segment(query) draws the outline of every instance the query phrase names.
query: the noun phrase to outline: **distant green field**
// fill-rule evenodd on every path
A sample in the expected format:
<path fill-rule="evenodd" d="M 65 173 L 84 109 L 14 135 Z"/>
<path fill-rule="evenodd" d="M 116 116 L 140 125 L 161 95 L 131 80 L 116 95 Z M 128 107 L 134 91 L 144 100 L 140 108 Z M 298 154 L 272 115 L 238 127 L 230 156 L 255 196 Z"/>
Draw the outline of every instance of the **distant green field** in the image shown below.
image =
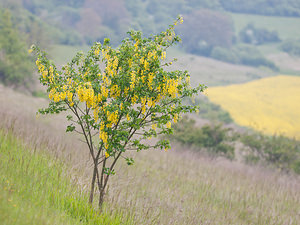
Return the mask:
<path fill-rule="evenodd" d="M 249 23 L 253 23 L 256 27 L 265 28 L 269 30 L 273 30 L 277 31 L 281 39 L 296 38 L 300 38 L 300 18 L 283 17 L 269 16 L 254 15 L 246 14 L 242 14 L 230 13 L 230 14 L 233 19 L 236 33 L 237 33 Z"/>
<path fill-rule="evenodd" d="M 78 46 L 60 45 L 52 45 L 49 51 L 48 50 L 51 59 L 57 64 L 65 64 L 69 62 L 76 54 L 77 52 L 81 51 L 86 52 L 89 50 L 89 46 Z"/>

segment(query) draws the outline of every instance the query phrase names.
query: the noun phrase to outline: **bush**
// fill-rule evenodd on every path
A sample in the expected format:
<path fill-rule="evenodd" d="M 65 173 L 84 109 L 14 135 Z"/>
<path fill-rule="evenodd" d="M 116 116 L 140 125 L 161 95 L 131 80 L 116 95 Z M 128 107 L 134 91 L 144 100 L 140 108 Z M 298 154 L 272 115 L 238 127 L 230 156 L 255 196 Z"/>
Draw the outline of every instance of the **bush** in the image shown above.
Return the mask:
<path fill-rule="evenodd" d="M 176 124 L 174 124 L 174 131 L 170 138 L 188 146 L 194 147 L 199 150 L 201 149 L 205 151 L 213 156 L 219 156 L 217 155 L 223 156 L 230 159 L 234 159 L 234 148 L 232 143 L 235 139 L 235 134 L 234 136 L 230 128 L 223 128 L 221 124 L 215 125 L 205 125 L 201 127 L 195 127 L 195 120 L 189 119 L 185 117 Z"/>
<path fill-rule="evenodd" d="M 274 165 L 282 170 L 287 171 L 291 170 L 297 173 L 300 173 L 300 143 L 299 141 L 287 138 L 288 137 L 273 135 L 275 136 L 269 136 L 258 133 L 254 133 L 250 134 L 246 134 L 241 136 L 240 140 L 250 151 L 249 157 L 254 157 L 256 161 L 260 160 L 268 163 Z"/>
<path fill-rule="evenodd" d="M 282 136 L 274 135 L 272 136 L 264 135 L 258 132 L 246 133 L 242 134 L 234 132 L 231 128 L 224 128 L 221 124 L 213 125 L 205 125 L 201 127 L 197 127 L 194 120 L 184 117 L 176 124 L 174 124 L 174 131 L 170 138 L 177 141 L 182 144 L 193 148 L 200 151 L 205 151 L 213 156 L 224 156 L 230 159 L 234 159 L 235 152 L 234 145 L 236 141 L 241 142 L 244 146 L 244 152 L 245 150 L 244 158 L 245 162 L 250 164 L 265 163 L 273 166 L 283 171 L 288 172 L 292 171 L 300 175 L 300 141 L 299 141 Z"/>
<path fill-rule="evenodd" d="M 288 53 L 289 54 L 295 56 L 300 56 L 300 40 L 287 40 L 285 41 L 279 46 L 280 50 L 281 50 Z"/>

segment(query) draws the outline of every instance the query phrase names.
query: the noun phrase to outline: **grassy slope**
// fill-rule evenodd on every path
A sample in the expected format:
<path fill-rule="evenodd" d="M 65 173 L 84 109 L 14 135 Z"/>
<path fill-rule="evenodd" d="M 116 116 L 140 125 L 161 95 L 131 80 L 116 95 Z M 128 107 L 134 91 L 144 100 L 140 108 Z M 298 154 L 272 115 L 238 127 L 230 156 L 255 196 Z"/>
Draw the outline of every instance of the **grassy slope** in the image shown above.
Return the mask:
<path fill-rule="evenodd" d="M 110 216 L 106 214 L 99 215 L 87 202 L 87 195 L 80 192 L 78 188 L 71 182 L 71 177 L 67 174 L 68 168 L 48 154 L 44 153 L 33 153 L 27 148 L 9 132 L 0 131 L 0 218 L 1 224 L 5 225 L 46 224 L 121 224 L 121 219 L 117 216 Z"/>
<path fill-rule="evenodd" d="M 252 15 L 248 14 L 244 14 L 230 13 L 233 19 L 235 27 L 236 34 L 238 34 L 240 30 L 244 28 L 248 23 L 251 23 L 255 25 L 255 27 L 264 28 L 272 31 L 274 30 L 278 32 L 280 38 L 284 40 L 287 39 L 291 38 L 296 39 L 300 36 L 300 18 L 285 17 L 269 16 Z"/>
<path fill-rule="evenodd" d="M 213 160 L 186 152 L 170 150 L 169 152 L 151 151 L 131 154 L 136 158 L 136 164 L 129 168 L 123 160 L 116 170 L 117 174 L 113 176 L 109 186 L 109 191 L 106 200 L 106 209 L 109 214 L 118 215 L 124 219 L 134 217 L 136 224 L 238 224 L 296 224 L 300 219 L 299 211 L 300 201 L 300 182 L 298 178 L 267 171 L 262 168 L 250 167 L 221 159 Z M 42 118 L 36 119 L 34 116 L 34 108 L 45 103 L 43 99 L 31 98 L 4 88 L 4 92 L 0 92 L 0 104 L 7 107 L 0 108 L 1 122 L 8 121 L 5 126 L 9 127 L 10 113 L 5 117 L 2 111 L 8 112 L 10 107 L 16 111 L 17 118 L 12 118 L 15 124 L 14 132 L 23 132 L 23 136 L 28 137 L 28 141 L 35 144 L 35 139 L 43 139 L 40 135 L 45 135 L 42 129 L 35 129 L 35 124 L 41 124 Z M 10 198 L 16 206 L 10 205 L 12 210 L 18 206 L 28 202 L 28 206 L 21 208 L 11 214 L 12 219 L 17 218 L 18 215 L 29 214 L 26 210 L 34 207 L 32 199 L 38 204 L 37 210 L 42 209 L 50 219 L 51 212 L 56 214 L 57 219 L 69 221 L 68 210 L 52 205 L 54 208 L 47 208 L 49 203 L 45 204 L 41 194 L 49 192 L 49 185 L 43 185 L 40 191 L 34 192 L 29 189 L 24 196 L 31 196 L 24 199 L 20 193 L 6 191 L 5 195 L 0 192 L 1 196 L 5 196 L 3 205 L 8 204 Z M 75 138 L 55 138 L 62 133 L 56 132 L 48 134 L 47 142 L 51 145 L 56 141 L 58 145 L 52 146 L 61 156 L 71 162 L 72 157 L 76 152 L 77 158 L 78 170 L 85 171 L 80 179 L 84 187 L 89 185 L 90 170 L 84 149 Z M 7 173 L 13 174 L 16 169 L 22 167 L 21 162 L 14 165 L 12 160 L 6 159 L 6 162 L 0 164 L 6 166 L 1 167 L 1 184 L 5 183 L 3 177 L 16 187 L 28 183 L 34 187 L 32 182 L 25 173 L 9 179 Z M 30 178 L 45 180 L 45 173 L 36 169 L 36 165 L 41 164 L 39 160 L 35 163 L 26 164 L 31 167 Z M 70 139 L 74 145 L 67 145 L 63 148 L 57 148 L 63 144 Z M 65 130 L 61 122 L 54 125 L 59 130 Z M 47 129 L 52 130 L 53 120 L 48 120 Z M 49 160 L 44 166 L 44 172 L 54 173 L 48 170 Z M 31 120 L 25 119 L 25 114 L 31 115 L 35 118 Z M 17 150 L 9 149 L 6 154 L 12 157 L 12 153 Z M 13 165 L 6 169 L 7 161 Z M 11 198 L 8 193 L 16 195 L 16 198 Z M 35 211 L 33 215 L 39 215 L 41 211 Z M 22 103 L 23 107 L 12 108 Z M 17 181 L 24 176 L 24 180 Z"/>

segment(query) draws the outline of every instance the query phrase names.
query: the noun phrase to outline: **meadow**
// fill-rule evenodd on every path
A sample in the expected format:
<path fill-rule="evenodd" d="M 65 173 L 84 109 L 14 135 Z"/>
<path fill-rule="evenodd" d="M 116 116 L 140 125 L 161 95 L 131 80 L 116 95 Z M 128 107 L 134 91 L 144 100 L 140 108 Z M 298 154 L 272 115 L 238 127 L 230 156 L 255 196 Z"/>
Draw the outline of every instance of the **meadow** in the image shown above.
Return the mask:
<path fill-rule="evenodd" d="M 244 84 L 210 88 L 207 92 L 208 98 L 213 102 L 222 106 L 222 108 L 230 113 L 235 122 L 243 126 L 250 127 L 268 134 L 281 134 L 293 138 L 300 139 L 300 121 L 299 117 L 300 113 L 300 91 L 299 87 L 300 83 L 300 77 L 294 76 L 287 76 L 281 75 L 279 76 L 271 77 L 249 82 Z"/>
<path fill-rule="evenodd" d="M 279 36 L 282 40 L 291 39 L 297 39 L 300 35 L 300 29 L 299 31 L 300 23 L 300 18 L 288 17 L 271 16 L 253 15 L 247 14 L 232 13 L 228 14 L 232 17 L 234 23 L 235 29 L 236 34 L 239 35 L 238 34 L 247 24 L 252 23 L 255 27 L 269 29 L 267 30 L 273 31 L 277 31 L 279 35 Z"/>
<path fill-rule="evenodd" d="M 0 130 L 0 143 L 1 141 L 0 151 L 1 155 L 0 160 L 0 182 L 0 218 L 1 224 L 6 225 L 19 224 L 17 225 L 34 224 L 115 224 L 120 224 L 122 219 L 123 224 L 133 224 L 129 219 L 126 221 L 118 215 L 114 215 L 103 213 L 100 215 L 97 210 L 92 207 L 88 204 L 88 195 L 82 192 L 79 186 L 75 186 L 71 176 L 67 172 L 70 168 L 63 164 L 60 160 L 56 159 L 47 152 L 34 149 L 29 145 L 25 145 L 13 135 L 10 131 L 4 130 Z"/>
<path fill-rule="evenodd" d="M 116 170 L 116 175 L 112 177 L 105 203 L 105 214 L 107 219 L 116 218 L 114 224 L 295 224 L 299 221 L 300 189 L 299 177 L 283 174 L 263 168 L 248 166 L 221 158 L 213 159 L 193 153 L 179 146 L 174 146 L 167 152 L 158 150 L 135 153 L 131 153 L 136 162 L 133 166 L 128 166 L 124 160 Z M 1 193 L 1 201 L 8 202 L 8 199 L 13 200 L 13 205 L 6 209 L 1 209 L 0 215 L 10 215 L 14 217 L 28 213 L 28 221 L 38 224 L 41 220 L 30 215 L 40 212 L 41 205 L 45 204 L 41 217 L 49 216 L 49 222 L 79 221 L 78 224 L 85 224 L 76 213 L 84 211 L 78 205 L 81 201 L 76 200 L 79 192 L 79 200 L 84 198 L 84 194 L 89 188 L 91 169 L 88 153 L 76 136 L 64 134 L 63 116 L 54 116 L 47 119 L 41 116 L 36 118 L 34 112 L 37 107 L 45 104 L 45 99 L 35 98 L 18 93 L 1 86 L 0 91 L 1 117 L 1 129 L 10 134 L 5 148 L 1 150 L 1 155 L 9 155 L 1 159 L 10 164 L 8 170 L 1 166 L 2 180 L 10 178 L 10 185 L 14 185 L 15 193 L 7 192 Z M 44 197 L 36 197 L 42 195 L 47 197 L 52 191 L 61 193 L 57 198 L 62 198 L 59 202 L 77 202 L 70 208 L 63 204 L 53 204 L 48 208 L 49 202 L 45 201 Z M 31 169 L 32 173 L 22 179 L 22 165 Z M 40 151 L 46 151 L 47 155 L 30 157 L 23 154 L 39 154 Z M 15 136 L 28 147 L 22 147 L 14 140 Z M 52 156 L 59 159 L 59 166 L 54 162 L 51 168 Z M 65 188 L 65 179 L 70 181 L 73 188 Z M 53 175 L 53 181 L 43 178 L 48 173 Z M 69 215 L 70 209 L 74 211 L 75 217 Z M 28 111 L 19 106 L 23 104 L 27 106 Z M 60 186 L 56 186 L 60 179 L 64 180 Z M 10 93 L 5 98 L 4 93 Z M 43 182 L 47 185 L 37 185 Z M 8 224 L 18 224 L 13 221 Z M 55 218 L 51 215 L 54 210 Z M 15 155 L 17 160 L 11 159 Z M 28 157 L 33 159 L 29 162 Z M 30 212 L 26 211 L 29 206 Z M 58 167 L 57 172 L 53 171 Z M 30 191 L 34 187 L 34 192 Z M 37 206 L 33 207 L 36 202 Z"/>

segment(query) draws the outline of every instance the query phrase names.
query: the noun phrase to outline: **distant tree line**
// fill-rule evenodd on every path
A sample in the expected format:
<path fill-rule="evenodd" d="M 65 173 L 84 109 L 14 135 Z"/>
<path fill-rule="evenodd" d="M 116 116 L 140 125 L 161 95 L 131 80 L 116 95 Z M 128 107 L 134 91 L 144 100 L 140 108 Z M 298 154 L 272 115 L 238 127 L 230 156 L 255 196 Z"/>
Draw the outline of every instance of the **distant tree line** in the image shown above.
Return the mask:
<path fill-rule="evenodd" d="M 219 0 L 220 3 L 223 9 L 227 11 L 238 13 L 256 14 L 263 15 L 282 16 L 295 17 L 299 17 L 300 15 L 300 1 L 298 0 L 275 0 L 277 1 L 271 0 L 250 0 L 252 1 L 246 0 Z"/>
<path fill-rule="evenodd" d="M 33 69 L 33 65 L 32 61 L 27 52 L 27 47 L 25 41 L 21 39 L 21 35 L 16 27 L 13 25 L 10 12 L 7 10 L 0 10 L 0 82 L 8 85 L 21 86 L 29 88 L 32 79 Z"/>

